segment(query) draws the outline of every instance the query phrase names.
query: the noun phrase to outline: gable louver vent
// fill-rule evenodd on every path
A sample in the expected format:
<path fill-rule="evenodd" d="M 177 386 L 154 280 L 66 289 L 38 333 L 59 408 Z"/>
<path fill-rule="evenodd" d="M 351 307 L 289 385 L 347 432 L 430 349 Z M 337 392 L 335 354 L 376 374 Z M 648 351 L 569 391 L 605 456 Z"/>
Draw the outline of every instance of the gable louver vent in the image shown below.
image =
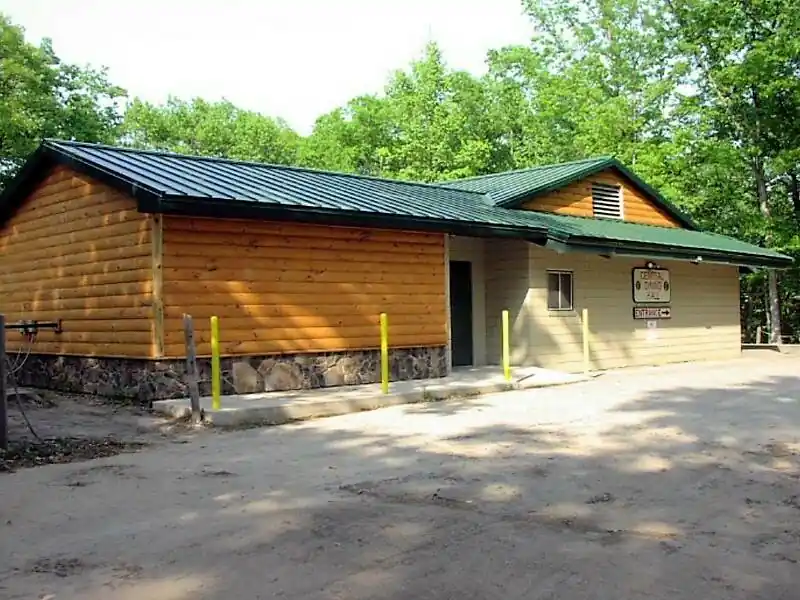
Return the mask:
<path fill-rule="evenodd" d="M 592 199 L 593 213 L 595 217 L 622 219 L 623 215 L 622 188 L 618 185 L 614 185 L 592 182 Z"/>

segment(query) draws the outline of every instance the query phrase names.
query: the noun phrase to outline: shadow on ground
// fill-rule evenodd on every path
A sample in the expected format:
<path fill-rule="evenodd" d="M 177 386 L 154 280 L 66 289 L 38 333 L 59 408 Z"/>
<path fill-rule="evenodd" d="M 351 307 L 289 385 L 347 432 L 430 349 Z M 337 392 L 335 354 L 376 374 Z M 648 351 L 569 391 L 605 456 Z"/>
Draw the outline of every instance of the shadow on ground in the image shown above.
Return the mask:
<path fill-rule="evenodd" d="M 797 451 L 800 419 L 800 377 L 778 374 L 754 374 L 749 382 L 714 387 L 696 383 L 676 387 L 663 376 L 642 393 L 601 381 L 530 393 L 528 406 L 505 412 L 502 397 L 410 406 L 278 428 L 211 435 L 161 451 L 111 459 L 36 475 L 15 474 L 5 478 L 31 489 L 2 504 L 26 514 L 12 536 L 29 540 L 15 551 L 4 540 L 0 563 L 14 565 L 0 576 L 0 591 L 10 598 L 59 590 L 59 597 L 195 599 L 279 597 L 296 598 L 556 598 L 570 600 L 588 598 L 795 599 L 800 556 L 800 462 Z M 596 397 L 615 391 L 624 397 L 603 415 L 564 425 L 537 425 L 536 403 Z M 24 502 L 47 490 L 49 503 L 23 509 Z"/>

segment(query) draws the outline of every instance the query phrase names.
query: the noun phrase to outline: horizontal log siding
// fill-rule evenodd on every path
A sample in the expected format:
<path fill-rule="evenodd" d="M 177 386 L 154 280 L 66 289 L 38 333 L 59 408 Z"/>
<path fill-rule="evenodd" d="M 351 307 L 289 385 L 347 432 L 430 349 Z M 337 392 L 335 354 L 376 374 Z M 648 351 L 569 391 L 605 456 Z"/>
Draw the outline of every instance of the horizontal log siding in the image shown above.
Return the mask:
<path fill-rule="evenodd" d="M 561 189 L 541 196 L 529 201 L 523 205 L 524 209 L 555 213 L 576 216 L 593 217 L 591 186 L 593 182 L 622 185 L 623 189 L 624 220 L 635 223 L 668 227 L 681 227 L 679 223 L 656 206 L 626 178 L 615 170 L 610 169 L 579 181 Z"/>
<path fill-rule="evenodd" d="M 446 345 L 444 242 L 443 235 L 307 225 L 173 217 L 164 217 L 163 287 L 165 355 L 172 358 L 184 355 L 182 315 L 186 311 L 194 316 L 199 355 L 209 355 L 209 316 L 220 317 L 221 351 L 223 355 L 249 355 L 356 350 L 379 347 L 379 314 L 385 310 L 390 319 L 390 346 L 397 347 Z"/>
<path fill-rule="evenodd" d="M 117 192 L 109 187 L 63 167 L 56 167 L 42 182 L 0 232 L 0 310 L 10 322 L 26 319 L 47 320 L 63 319 L 64 333 L 58 334 L 47 331 L 40 332 L 32 351 L 37 353 L 113 357 L 150 357 L 152 351 L 151 308 L 151 256 L 149 222 L 146 216 L 137 212 L 134 200 Z M 11 351 L 27 347 L 19 333 L 8 332 L 8 345 Z"/>

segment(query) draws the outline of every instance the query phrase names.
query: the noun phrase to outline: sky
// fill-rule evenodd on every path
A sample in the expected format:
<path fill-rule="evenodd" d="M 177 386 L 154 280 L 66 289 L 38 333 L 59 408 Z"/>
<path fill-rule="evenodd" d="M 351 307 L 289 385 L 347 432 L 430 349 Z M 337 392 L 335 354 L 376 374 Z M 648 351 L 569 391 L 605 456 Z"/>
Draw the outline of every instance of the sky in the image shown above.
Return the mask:
<path fill-rule="evenodd" d="M 427 41 L 437 41 L 449 66 L 479 74 L 485 71 L 486 50 L 512 44 L 526 44 L 533 28 L 522 12 L 521 0 L 65 0 L 0 0 L 0 10 L 25 29 L 27 41 L 38 44 L 43 37 L 51 38 L 56 53 L 67 62 L 108 68 L 110 81 L 128 90 L 129 95 L 160 103 L 170 95 L 186 99 L 198 96 L 210 100 L 226 99 L 243 108 L 285 119 L 298 133 L 309 134 L 316 118 L 360 94 L 381 92 L 393 71 L 420 57 Z"/>

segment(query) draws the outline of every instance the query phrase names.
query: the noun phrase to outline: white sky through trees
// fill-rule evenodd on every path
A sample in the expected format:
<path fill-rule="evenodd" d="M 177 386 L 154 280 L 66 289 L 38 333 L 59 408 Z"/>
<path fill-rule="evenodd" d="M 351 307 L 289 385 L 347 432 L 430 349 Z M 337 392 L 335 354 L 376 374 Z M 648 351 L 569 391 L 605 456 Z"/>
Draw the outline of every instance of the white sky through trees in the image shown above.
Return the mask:
<path fill-rule="evenodd" d="M 0 0 L 0 11 L 25 30 L 27 41 L 38 44 L 43 37 L 51 37 L 56 54 L 67 62 L 108 67 L 110 80 L 147 101 L 162 102 L 170 94 L 187 99 L 198 95 L 208 100 L 227 99 L 241 107 L 284 119 L 301 134 L 308 134 L 318 116 L 342 105 L 356 95 L 381 92 L 393 69 L 406 68 L 410 61 L 420 57 L 428 40 L 438 41 L 448 66 L 482 74 L 487 49 L 528 42 L 533 29 L 517 0 L 72 0 Z"/>

